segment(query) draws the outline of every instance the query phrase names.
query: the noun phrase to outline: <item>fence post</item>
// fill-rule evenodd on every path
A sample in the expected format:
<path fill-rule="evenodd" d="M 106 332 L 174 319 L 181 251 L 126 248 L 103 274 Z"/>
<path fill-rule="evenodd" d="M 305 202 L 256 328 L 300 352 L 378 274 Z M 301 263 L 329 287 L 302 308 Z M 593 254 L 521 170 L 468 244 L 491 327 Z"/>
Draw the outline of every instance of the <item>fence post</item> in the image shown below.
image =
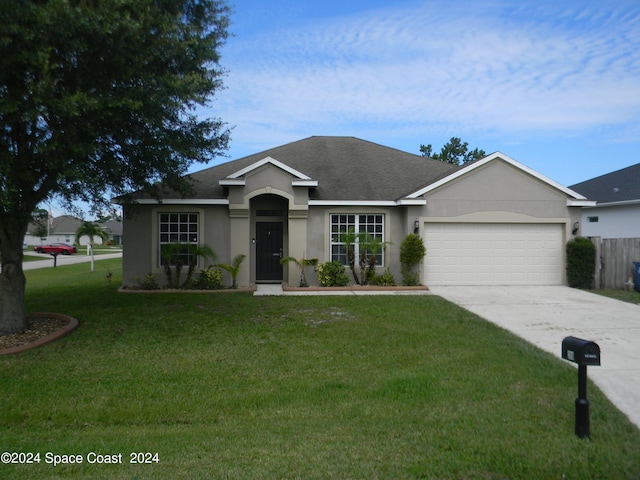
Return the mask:
<path fill-rule="evenodd" d="M 602 262 L 602 251 L 601 249 L 602 245 L 602 241 L 601 237 L 588 237 L 594 245 L 596 250 L 596 257 L 594 277 L 593 284 L 593 288 L 597 290 L 603 288 L 602 281 L 603 283 L 602 270 L 603 267 Z"/>

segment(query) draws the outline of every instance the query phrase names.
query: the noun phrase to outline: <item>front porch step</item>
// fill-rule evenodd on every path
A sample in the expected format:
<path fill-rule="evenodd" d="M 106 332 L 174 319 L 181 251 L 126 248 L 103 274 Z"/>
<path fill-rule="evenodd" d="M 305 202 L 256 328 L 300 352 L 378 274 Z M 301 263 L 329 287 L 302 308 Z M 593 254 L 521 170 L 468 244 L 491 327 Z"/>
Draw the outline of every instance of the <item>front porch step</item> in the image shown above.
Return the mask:
<path fill-rule="evenodd" d="M 257 287 L 254 293 L 254 296 L 278 296 L 283 295 L 283 289 L 281 284 L 257 284 L 256 287 Z"/>

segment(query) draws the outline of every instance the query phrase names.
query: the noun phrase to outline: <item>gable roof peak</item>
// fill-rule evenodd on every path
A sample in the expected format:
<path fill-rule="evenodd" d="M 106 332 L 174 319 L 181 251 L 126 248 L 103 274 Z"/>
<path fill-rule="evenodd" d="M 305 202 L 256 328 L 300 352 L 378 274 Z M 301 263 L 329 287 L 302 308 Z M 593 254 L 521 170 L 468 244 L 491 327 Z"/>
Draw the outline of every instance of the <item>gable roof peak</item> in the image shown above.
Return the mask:
<path fill-rule="evenodd" d="M 246 175 L 246 174 L 263 166 L 269 164 L 273 165 L 301 180 L 311 180 L 311 178 L 303 173 L 269 156 L 264 158 L 225 177 L 228 179 L 237 179 Z"/>
<path fill-rule="evenodd" d="M 560 191 L 572 198 L 576 200 L 586 200 L 586 197 L 562 185 L 557 182 L 522 164 L 500 151 L 496 151 L 480 159 L 468 163 L 464 165 L 458 170 L 447 176 L 409 195 L 408 198 L 416 198 L 438 188 L 491 162 L 498 161 L 503 161 Z"/>

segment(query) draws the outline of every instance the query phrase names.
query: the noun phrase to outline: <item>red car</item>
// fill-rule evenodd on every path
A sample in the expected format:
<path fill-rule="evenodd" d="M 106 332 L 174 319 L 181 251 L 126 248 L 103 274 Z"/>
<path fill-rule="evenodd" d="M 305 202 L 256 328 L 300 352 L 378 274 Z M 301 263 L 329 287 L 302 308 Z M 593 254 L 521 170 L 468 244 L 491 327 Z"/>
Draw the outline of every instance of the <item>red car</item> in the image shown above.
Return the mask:
<path fill-rule="evenodd" d="M 34 246 L 34 251 L 38 253 L 60 254 L 67 255 L 73 254 L 77 252 L 76 247 L 63 243 L 53 243 L 49 245 L 44 245 Z"/>

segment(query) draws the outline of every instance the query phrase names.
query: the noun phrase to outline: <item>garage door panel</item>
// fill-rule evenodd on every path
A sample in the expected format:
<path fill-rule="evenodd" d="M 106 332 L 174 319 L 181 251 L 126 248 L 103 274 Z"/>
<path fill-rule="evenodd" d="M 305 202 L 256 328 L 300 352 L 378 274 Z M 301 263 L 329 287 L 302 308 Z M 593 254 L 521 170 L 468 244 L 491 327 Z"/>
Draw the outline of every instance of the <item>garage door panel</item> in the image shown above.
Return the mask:
<path fill-rule="evenodd" d="M 427 251 L 424 265 L 425 271 L 424 278 L 428 285 L 454 284 L 461 285 L 552 285 L 562 284 L 562 269 L 564 246 L 562 224 L 437 224 L 427 223 L 424 230 L 425 244 Z"/>

